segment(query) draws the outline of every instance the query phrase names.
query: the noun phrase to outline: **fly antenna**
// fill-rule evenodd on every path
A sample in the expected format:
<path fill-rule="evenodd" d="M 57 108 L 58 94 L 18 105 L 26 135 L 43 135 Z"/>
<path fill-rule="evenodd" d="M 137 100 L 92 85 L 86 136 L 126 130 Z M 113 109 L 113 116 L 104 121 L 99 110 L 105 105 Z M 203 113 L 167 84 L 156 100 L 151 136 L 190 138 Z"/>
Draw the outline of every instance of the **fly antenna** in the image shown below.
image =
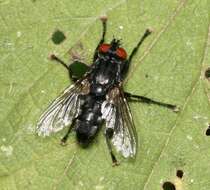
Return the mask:
<path fill-rule="evenodd" d="M 113 38 L 113 40 L 111 42 L 111 46 L 113 50 L 115 50 L 121 45 L 121 41 L 118 39 Z"/>

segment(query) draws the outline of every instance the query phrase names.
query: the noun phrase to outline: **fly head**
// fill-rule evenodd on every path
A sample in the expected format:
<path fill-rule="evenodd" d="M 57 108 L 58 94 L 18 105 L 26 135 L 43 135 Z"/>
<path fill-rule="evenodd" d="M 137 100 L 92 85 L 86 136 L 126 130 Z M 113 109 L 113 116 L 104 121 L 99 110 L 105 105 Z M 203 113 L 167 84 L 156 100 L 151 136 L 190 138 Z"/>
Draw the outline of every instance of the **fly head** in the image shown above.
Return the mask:
<path fill-rule="evenodd" d="M 115 76 L 120 78 L 120 79 L 124 78 L 125 73 L 127 73 L 128 68 L 128 64 L 127 53 L 125 49 L 121 47 L 121 45 L 120 40 L 116 40 L 115 37 L 111 42 L 110 44 L 106 43 L 104 43 L 99 46 L 98 51 L 99 56 L 98 56 L 106 66 L 107 67 L 112 67 L 114 73 L 115 69 L 113 68 L 116 67 L 118 68 L 116 72 L 115 72 Z"/>
<path fill-rule="evenodd" d="M 116 58 L 116 60 L 121 60 L 122 62 L 126 60 L 127 58 L 127 54 L 124 48 L 120 47 L 121 43 L 120 45 L 120 40 L 116 40 L 115 37 L 111 42 L 110 44 L 104 43 L 99 46 L 99 54 L 103 54 L 105 57 L 110 58 Z"/>

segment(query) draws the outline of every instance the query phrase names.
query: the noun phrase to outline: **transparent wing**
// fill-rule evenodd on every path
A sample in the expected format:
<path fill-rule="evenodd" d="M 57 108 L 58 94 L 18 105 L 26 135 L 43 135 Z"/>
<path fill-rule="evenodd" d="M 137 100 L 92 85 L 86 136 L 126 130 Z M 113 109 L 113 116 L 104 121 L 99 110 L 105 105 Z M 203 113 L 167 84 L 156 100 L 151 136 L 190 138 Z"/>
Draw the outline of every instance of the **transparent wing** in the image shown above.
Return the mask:
<path fill-rule="evenodd" d="M 114 88 L 108 95 L 107 101 L 105 101 L 102 105 L 102 116 L 104 120 L 105 118 L 106 124 L 106 128 L 111 128 L 115 131 L 114 132 L 112 139 L 112 143 L 115 147 L 117 151 L 122 153 L 121 154 L 125 157 L 133 157 L 136 155 L 137 147 L 137 137 L 136 132 L 130 110 L 127 102 L 124 96 L 123 91 L 119 88 Z"/>
<path fill-rule="evenodd" d="M 41 116 L 37 124 L 37 126 L 36 130 L 39 136 L 40 135 L 44 136 L 48 136 L 53 132 L 57 132 L 64 128 L 64 127 L 69 125 L 73 122 L 72 121 L 76 116 L 78 114 L 80 102 L 79 95 L 87 93 L 89 84 L 87 80 L 85 79 L 75 83 L 75 84 L 70 86 L 56 99 L 53 102 Z"/>

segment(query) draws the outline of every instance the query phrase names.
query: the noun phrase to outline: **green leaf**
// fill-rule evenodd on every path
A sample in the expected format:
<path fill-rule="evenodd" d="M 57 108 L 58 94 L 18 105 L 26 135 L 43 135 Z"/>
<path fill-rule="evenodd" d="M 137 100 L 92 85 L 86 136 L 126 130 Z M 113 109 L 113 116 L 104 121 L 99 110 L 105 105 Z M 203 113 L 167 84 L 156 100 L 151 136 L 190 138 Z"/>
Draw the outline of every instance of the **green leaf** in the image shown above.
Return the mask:
<path fill-rule="evenodd" d="M 206 190 L 210 189 L 209 179 L 210 173 L 209 167 L 210 159 L 210 137 L 205 135 L 210 119 L 210 83 L 205 77 L 205 71 L 210 65 L 210 3 L 206 0 L 199 1 L 187 0 L 133 1 L 118 0 L 60 1 L 18 0 L 14 1 L 2 0 L 0 4 L 0 111 L 0 188 L 5 190 L 26 189 L 86 189 L 130 189 L 153 190 L 162 189 L 164 182 L 169 182 L 175 185 L 177 190 Z M 102 131 L 90 148 L 84 149 L 76 145 L 75 134 L 71 133 L 67 146 L 63 147 L 59 145 L 60 138 L 65 134 L 66 130 L 60 132 L 47 138 L 38 137 L 35 133 L 36 121 L 50 103 L 54 99 L 69 85 L 68 72 L 48 59 L 48 55 L 53 52 L 66 61 L 70 58 L 69 50 L 75 47 L 75 44 L 81 43 L 87 61 L 90 65 L 93 53 L 101 34 L 102 27 L 98 18 L 105 14 L 109 15 L 107 41 L 111 40 L 113 36 L 122 39 L 123 45 L 129 53 L 147 28 L 153 28 L 153 33 L 144 43 L 132 63 L 129 74 L 125 83 L 125 89 L 132 93 L 146 96 L 159 101 L 179 105 L 181 109 L 178 114 L 161 107 L 139 103 L 130 104 L 139 139 L 138 154 L 134 163 L 117 155 L 121 166 L 113 168 Z M 52 36 L 56 31 L 60 31 L 64 37 L 59 43 L 53 43 Z M 181 170 L 185 173 L 181 179 L 176 176 L 176 170 Z"/>

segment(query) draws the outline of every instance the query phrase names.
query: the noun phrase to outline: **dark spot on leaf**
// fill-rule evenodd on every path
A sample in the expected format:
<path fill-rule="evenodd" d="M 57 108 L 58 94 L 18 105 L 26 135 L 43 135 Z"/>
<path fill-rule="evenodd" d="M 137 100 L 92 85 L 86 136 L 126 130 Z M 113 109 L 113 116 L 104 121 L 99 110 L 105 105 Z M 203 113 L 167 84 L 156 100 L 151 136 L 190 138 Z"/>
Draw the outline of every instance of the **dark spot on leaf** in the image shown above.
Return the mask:
<path fill-rule="evenodd" d="M 183 176 L 183 171 L 181 170 L 177 170 L 177 174 L 176 172 L 177 177 L 182 178 Z"/>
<path fill-rule="evenodd" d="M 162 187 L 163 187 L 163 190 L 176 190 L 175 185 L 172 183 L 168 181 L 166 183 L 165 181 Z"/>
<path fill-rule="evenodd" d="M 147 73 L 145 76 L 145 78 L 148 78 L 149 77 Z"/>
<path fill-rule="evenodd" d="M 210 136 L 210 123 L 206 131 L 206 135 L 209 136 Z"/>
<path fill-rule="evenodd" d="M 209 68 L 205 71 L 205 75 L 206 79 L 210 80 L 210 68 Z"/>
<path fill-rule="evenodd" d="M 57 45 L 62 43 L 66 38 L 63 32 L 59 30 L 56 30 L 53 34 L 51 39 L 53 40 L 51 41 L 55 42 L 53 43 Z"/>
<path fill-rule="evenodd" d="M 186 162 L 183 154 L 181 152 L 181 154 L 174 156 L 172 161 L 171 164 L 172 164 L 177 168 L 181 168 L 185 166 L 186 164 Z"/>
<path fill-rule="evenodd" d="M 77 79 L 82 77 L 89 69 L 89 67 L 85 64 L 79 61 L 74 61 L 73 63 L 69 65 L 69 71 L 72 78 L 74 81 L 74 79 L 77 80 Z"/>

